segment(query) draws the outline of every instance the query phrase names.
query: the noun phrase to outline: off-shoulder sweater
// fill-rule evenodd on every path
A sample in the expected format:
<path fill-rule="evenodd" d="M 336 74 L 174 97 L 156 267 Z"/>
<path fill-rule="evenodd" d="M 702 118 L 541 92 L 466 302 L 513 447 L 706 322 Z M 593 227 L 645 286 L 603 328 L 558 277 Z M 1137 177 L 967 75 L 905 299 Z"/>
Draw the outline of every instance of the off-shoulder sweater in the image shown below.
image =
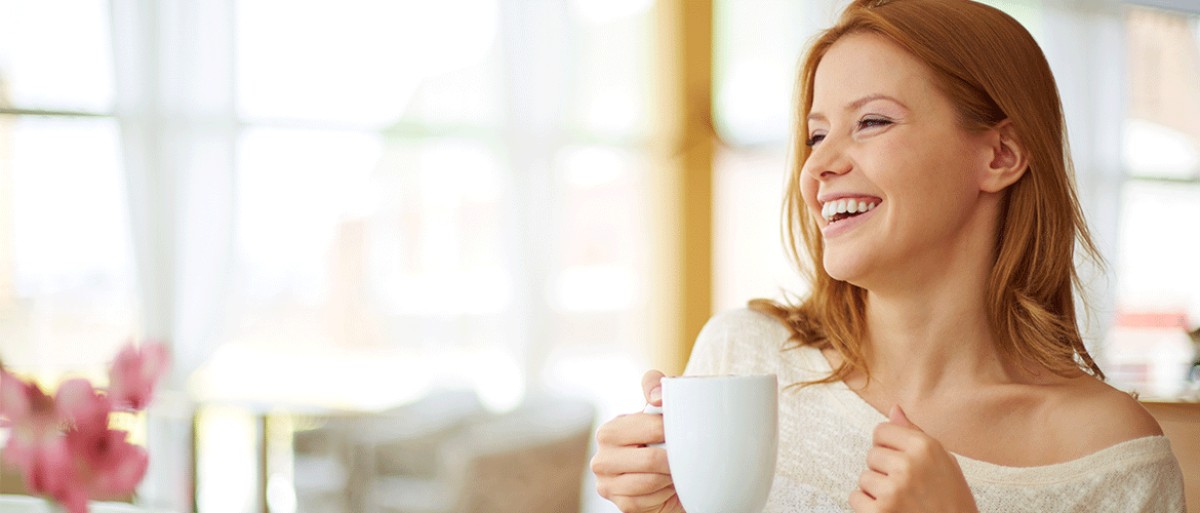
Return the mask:
<path fill-rule="evenodd" d="M 782 324 L 768 316 L 744 308 L 720 313 L 708 322 L 697 339 L 685 373 L 692 375 L 738 374 L 777 374 L 780 383 L 779 442 L 776 477 L 765 513 L 850 513 L 848 499 L 863 471 L 874 428 L 888 419 L 842 382 L 793 388 L 787 385 L 823 378 L 831 373 L 830 364 L 816 347 L 785 348 L 791 332 Z M 1078 512 L 1101 513 L 1181 513 L 1185 510 L 1181 470 L 1165 436 L 1151 436 L 1122 442 L 1074 460 L 1045 466 L 1008 467 L 955 455 L 981 512 L 1028 513 Z"/>

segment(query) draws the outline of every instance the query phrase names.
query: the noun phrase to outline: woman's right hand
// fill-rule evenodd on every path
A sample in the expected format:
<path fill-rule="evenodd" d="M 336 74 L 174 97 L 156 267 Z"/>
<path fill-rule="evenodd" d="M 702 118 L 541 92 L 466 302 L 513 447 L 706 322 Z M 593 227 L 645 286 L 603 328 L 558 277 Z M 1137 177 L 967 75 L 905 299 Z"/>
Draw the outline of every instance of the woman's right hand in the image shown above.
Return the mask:
<path fill-rule="evenodd" d="M 600 426 L 596 434 L 597 450 L 591 461 L 591 468 L 596 477 L 597 490 L 600 495 L 613 503 L 624 513 L 684 513 L 678 500 L 670 473 L 666 451 L 660 447 L 648 447 L 648 444 L 662 443 L 664 439 L 662 415 L 638 412 L 619 416 Z M 647 371 L 642 380 L 643 390 L 647 403 L 652 406 L 661 406 L 661 380 L 664 376 L 660 371 Z"/>

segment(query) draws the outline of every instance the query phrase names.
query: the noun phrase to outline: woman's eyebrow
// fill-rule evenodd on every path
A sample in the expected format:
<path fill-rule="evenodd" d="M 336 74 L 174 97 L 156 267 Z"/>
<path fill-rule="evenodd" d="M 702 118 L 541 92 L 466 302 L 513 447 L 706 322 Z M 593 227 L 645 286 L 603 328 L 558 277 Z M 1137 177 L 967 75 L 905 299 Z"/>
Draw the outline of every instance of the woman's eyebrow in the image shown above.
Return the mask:
<path fill-rule="evenodd" d="M 843 110 L 848 112 L 856 110 L 868 103 L 878 100 L 885 100 L 893 102 L 907 110 L 908 108 L 904 103 L 893 97 L 882 93 L 875 93 L 864 96 L 853 101 L 846 105 Z M 817 120 L 826 120 L 826 117 L 821 112 L 811 112 L 806 119 L 810 122 Z"/>

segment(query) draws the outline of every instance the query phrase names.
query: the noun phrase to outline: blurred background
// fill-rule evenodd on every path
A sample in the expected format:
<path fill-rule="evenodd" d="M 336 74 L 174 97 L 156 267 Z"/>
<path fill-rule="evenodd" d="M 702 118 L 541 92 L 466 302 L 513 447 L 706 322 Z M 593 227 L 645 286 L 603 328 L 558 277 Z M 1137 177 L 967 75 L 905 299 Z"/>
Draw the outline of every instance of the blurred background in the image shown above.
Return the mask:
<path fill-rule="evenodd" d="M 834 21 L 845 0 L 0 0 L 0 356 L 7 367 L 51 386 L 68 375 L 102 376 L 117 347 L 131 337 L 167 340 L 175 363 L 159 398 L 134 435 L 151 449 L 152 470 L 140 499 L 182 512 L 616 511 L 597 497 L 586 465 L 596 424 L 641 407 L 640 375 L 649 367 L 681 372 L 693 338 L 709 315 L 756 298 L 806 292 L 785 258 L 778 233 L 782 186 L 788 168 L 793 76 L 806 40 Z M 1027 25 L 1052 61 L 1066 109 L 1081 198 L 1108 266 L 1084 266 L 1093 314 L 1086 323 L 1087 340 L 1114 384 L 1166 402 L 1199 399 L 1194 331 L 1200 324 L 1200 5 L 1193 0 L 988 0 Z M 21 492 L 19 478 L 0 472 L 0 492 Z"/>

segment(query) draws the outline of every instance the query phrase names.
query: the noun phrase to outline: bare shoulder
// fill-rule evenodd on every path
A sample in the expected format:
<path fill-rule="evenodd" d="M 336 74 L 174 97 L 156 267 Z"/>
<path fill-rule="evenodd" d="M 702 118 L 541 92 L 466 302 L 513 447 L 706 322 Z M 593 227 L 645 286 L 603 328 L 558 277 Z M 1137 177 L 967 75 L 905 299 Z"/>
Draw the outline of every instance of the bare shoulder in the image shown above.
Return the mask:
<path fill-rule="evenodd" d="M 1052 416 L 1060 434 L 1060 439 L 1078 455 L 1087 454 L 1130 440 L 1164 434 L 1155 418 L 1131 395 L 1091 376 L 1087 375 L 1063 380 L 1052 388 L 1053 392 L 1047 406 L 1057 413 Z"/>

